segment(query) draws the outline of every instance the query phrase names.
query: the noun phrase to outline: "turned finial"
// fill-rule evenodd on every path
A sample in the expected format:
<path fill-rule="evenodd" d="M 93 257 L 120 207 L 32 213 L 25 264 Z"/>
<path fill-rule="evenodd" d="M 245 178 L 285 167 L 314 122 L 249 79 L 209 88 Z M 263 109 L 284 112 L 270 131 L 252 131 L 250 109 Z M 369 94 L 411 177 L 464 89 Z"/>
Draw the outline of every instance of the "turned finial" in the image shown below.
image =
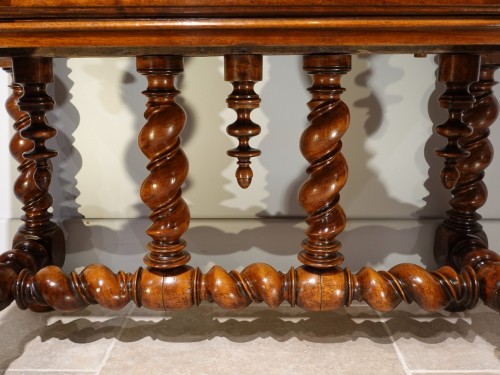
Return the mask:
<path fill-rule="evenodd" d="M 227 155 L 238 158 L 238 167 L 235 174 L 238 184 L 244 189 L 248 188 L 252 180 L 253 172 L 250 166 L 251 162 L 250 159 L 261 154 L 260 150 L 250 147 L 249 142 L 250 138 L 260 134 L 260 126 L 256 124 L 251 120 L 250 115 L 252 110 L 259 107 L 261 100 L 254 90 L 254 86 L 256 82 L 262 80 L 262 55 L 226 55 L 224 60 L 225 62 L 225 81 L 232 81 L 233 90 L 226 100 L 228 107 L 234 109 L 237 115 L 236 121 L 227 127 L 227 134 L 238 138 L 239 143 L 238 147 L 227 151 Z"/>

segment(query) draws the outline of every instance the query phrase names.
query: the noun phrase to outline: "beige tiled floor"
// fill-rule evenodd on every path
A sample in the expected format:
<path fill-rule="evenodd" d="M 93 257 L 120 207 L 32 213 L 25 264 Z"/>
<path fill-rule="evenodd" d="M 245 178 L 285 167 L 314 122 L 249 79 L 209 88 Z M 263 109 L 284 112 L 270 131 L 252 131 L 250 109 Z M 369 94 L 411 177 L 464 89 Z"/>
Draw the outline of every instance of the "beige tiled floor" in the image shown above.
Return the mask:
<path fill-rule="evenodd" d="M 465 313 L 427 313 L 414 306 L 402 306 L 396 311 L 381 316 L 363 305 L 351 306 L 348 310 L 329 313 L 311 313 L 285 307 L 272 311 L 262 306 L 253 306 L 241 312 L 228 312 L 207 304 L 193 310 L 161 313 L 129 307 L 119 312 L 109 312 L 95 306 L 74 314 L 49 313 L 39 314 L 18 310 L 14 304 L 0 314 L 0 367 L 5 374 L 161 374 L 327 374 L 500 374 L 500 318 L 498 314 L 482 306 Z"/>

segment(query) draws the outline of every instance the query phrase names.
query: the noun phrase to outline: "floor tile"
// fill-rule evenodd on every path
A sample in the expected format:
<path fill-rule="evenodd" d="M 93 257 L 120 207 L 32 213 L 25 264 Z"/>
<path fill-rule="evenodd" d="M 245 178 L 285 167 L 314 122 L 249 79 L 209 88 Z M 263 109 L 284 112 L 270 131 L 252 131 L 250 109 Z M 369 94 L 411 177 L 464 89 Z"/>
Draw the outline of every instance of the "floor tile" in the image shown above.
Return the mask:
<path fill-rule="evenodd" d="M 60 371 L 55 372 L 51 370 L 50 372 L 46 371 L 38 371 L 32 370 L 34 371 L 26 370 L 28 371 L 22 370 L 8 370 L 3 374 L 8 375 L 48 375 L 46 374 L 54 375 L 98 375 L 98 372 L 88 372 Z"/>
<path fill-rule="evenodd" d="M 478 371 L 482 373 L 500 371 L 500 319 L 499 314 L 482 305 L 469 312 L 455 313 L 445 312 L 431 314 L 417 308 L 402 308 L 384 315 L 388 328 L 392 335 L 396 345 L 409 369 L 413 371 L 419 371 L 427 373 L 431 371 L 456 371 L 460 373 Z"/>
<path fill-rule="evenodd" d="M 184 311 L 158 312 L 137 308 L 131 304 L 124 310 L 113 312 L 94 306 L 73 314 L 52 313 L 39 314 L 18 310 L 14 304 L 0 314 L 0 368 L 13 375 L 58 374 L 77 375 L 151 374 L 166 370 L 176 374 L 229 374 L 233 373 L 254 375 L 258 373 L 272 374 L 391 374 L 426 375 L 450 374 L 479 375 L 499 375 L 500 341 L 498 314 L 483 306 L 469 312 L 457 313 L 443 312 L 430 314 L 413 305 L 402 305 L 395 311 L 382 315 L 361 304 L 330 313 L 313 313 L 284 305 L 273 311 L 263 305 L 253 305 L 244 310 L 237 312 L 223 310 L 214 304 L 203 303 L 200 307 Z"/>
<path fill-rule="evenodd" d="M 411 375 L 498 375 L 500 374 L 500 370 L 496 371 L 470 371 L 464 372 L 463 370 L 459 370 L 455 371 L 451 370 L 452 371 L 431 372 L 433 371 L 419 371 L 411 372 Z"/>
<path fill-rule="evenodd" d="M 0 337 L 0 346 L 2 350 L 0 356 L 0 369 L 12 371 L 17 370 L 27 371 L 34 370 L 42 370 L 56 373 L 80 371 L 97 371 L 101 365 L 106 354 L 117 333 L 124 323 L 126 311 L 118 313 L 107 312 L 99 307 L 94 306 L 80 312 L 72 314 L 63 314 L 58 312 L 44 313 L 35 313 L 28 311 L 19 311 L 15 305 L 11 305 L 3 314 L 0 323 L 0 329 L 2 333 Z"/>
<path fill-rule="evenodd" d="M 217 307 L 204 305 L 198 308 L 182 312 L 156 313 L 146 312 L 141 316 L 142 310 L 134 311 L 113 350 L 108 362 L 100 374 L 115 374 L 119 371 L 132 374 L 151 374 L 161 368 L 168 368 L 169 372 L 187 374 L 254 374 L 258 373 L 275 374 L 404 374 L 390 339 L 380 318 L 365 307 L 356 309 L 351 313 L 341 312 L 318 314 L 305 312 L 299 309 L 281 308 L 275 311 L 260 307 L 251 307 L 241 312 L 226 312 Z"/>

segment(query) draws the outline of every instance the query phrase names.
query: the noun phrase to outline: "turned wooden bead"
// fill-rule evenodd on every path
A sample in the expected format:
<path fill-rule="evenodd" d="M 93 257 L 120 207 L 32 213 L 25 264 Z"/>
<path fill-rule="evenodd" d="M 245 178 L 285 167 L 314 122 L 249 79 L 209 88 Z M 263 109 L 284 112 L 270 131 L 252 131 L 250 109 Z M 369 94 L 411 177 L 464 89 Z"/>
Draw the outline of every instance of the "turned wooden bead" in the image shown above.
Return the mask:
<path fill-rule="evenodd" d="M 15 282 L 18 276 L 18 273 L 10 264 L 0 263 L 0 310 L 2 310 L 8 306 L 14 300 L 14 296 L 12 294 L 12 286 Z"/>
<path fill-rule="evenodd" d="M 202 298 L 210 302 L 214 302 L 228 310 L 239 310 L 249 305 L 252 301 L 242 288 L 242 287 L 232 276 L 232 275 L 222 268 L 218 266 L 214 266 L 208 273 L 201 278 L 202 287 L 201 292 Z"/>
<path fill-rule="evenodd" d="M 478 81 L 479 76 L 478 74 L 480 63 L 480 59 L 479 55 L 469 54 L 441 54 L 439 57 L 439 79 L 441 82 L 460 83 L 469 83 Z"/>
<path fill-rule="evenodd" d="M 37 286 L 37 292 L 46 304 L 59 311 L 70 312 L 79 310 L 88 304 L 81 297 L 79 293 L 69 293 L 72 289 L 72 282 L 57 266 L 50 266 L 43 268 L 32 277 Z"/>
<path fill-rule="evenodd" d="M 266 264 L 262 263 L 258 263 L 246 267 L 239 276 L 236 272 L 232 272 L 232 276 L 240 280 L 240 284 L 245 288 L 246 294 L 253 297 L 252 302 L 260 302 L 262 301 L 272 308 L 277 308 L 287 298 L 285 284 L 285 275 Z M 289 273 L 294 273 L 293 268 Z"/>
<path fill-rule="evenodd" d="M 15 80 L 16 83 L 21 84 L 27 84 L 50 83 L 54 82 L 54 78 L 52 66 L 52 58 L 35 56 L 18 56 L 13 58 L 13 65 Z"/>
<path fill-rule="evenodd" d="M 225 68 L 224 73 L 224 80 L 229 82 L 238 81 L 261 81 L 263 77 L 262 74 L 262 63 L 263 59 L 262 55 L 253 55 L 236 54 L 232 55 L 224 55 L 224 64 Z"/>
<path fill-rule="evenodd" d="M 339 268 L 334 268 L 326 270 L 316 270 L 310 267 L 302 266 L 296 269 L 297 275 L 297 306 L 310 311 L 329 311 L 341 308 L 346 303 L 345 294 L 347 289 L 345 283 L 345 278 L 343 270 Z"/>
<path fill-rule="evenodd" d="M 128 292 L 127 279 L 123 271 L 116 274 L 103 265 L 95 264 L 84 269 L 80 275 L 81 284 L 85 289 L 94 291 L 92 298 L 93 302 L 104 305 L 111 310 L 119 310 L 126 306 L 130 300 Z M 86 292 L 82 290 L 80 295 L 85 296 Z M 79 285 L 79 283 L 75 283 L 75 285 Z"/>

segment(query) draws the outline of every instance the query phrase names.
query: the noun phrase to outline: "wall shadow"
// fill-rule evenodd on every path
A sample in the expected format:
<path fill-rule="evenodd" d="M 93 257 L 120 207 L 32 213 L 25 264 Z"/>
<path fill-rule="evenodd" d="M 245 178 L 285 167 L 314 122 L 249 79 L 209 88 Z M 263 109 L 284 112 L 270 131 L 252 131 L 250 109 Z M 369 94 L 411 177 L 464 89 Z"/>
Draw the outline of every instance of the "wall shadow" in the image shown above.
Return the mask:
<path fill-rule="evenodd" d="M 361 194 L 365 194 L 369 183 L 369 194 L 376 200 L 381 200 L 376 206 L 381 217 L 393 212 L 387 216 L 397 218 L 397 212 L 405 212 L 419 219 L 420 225 L 407 229 L 399 230 L 384 226 L 370 226 L 348 231 L 339 236 L 344 242 L 351 242 L 349 249 L 345 251 L 346 258 L 366 259 L 371 265 L 396 254 L 419 256 L 418 261 L 427 267 L 434 268 L 435 264 L 432 253 L 434 229 L 438 222 L 428 221 L 437 217 L 428 212 L 435 212 L 437 206 L 444 214 L 447 201 L 442 194 L 443 190 L 439 180 L 441 164 L 439 159 L 429 157 L 429 151 L 437 141 L 435 133 L 425 145 L 425 161 L 429 163 L 428 178 L 424 186 L 429 193 L 425 200 L 426 206 L 422 209 L 414 205 L 392 198 L 384 184 L 372 166 L 376 155 L 368 149 L 367 143 L 371 137 L 381 138 L 388 130 L 388 126 L 397 125 L 384 123 L 385 116 L 393 111 L 397 111 L 404 94 L 392 95 L 390 87 L 404 78 L 404 71 L 391 63 L 393 56 L 385 56 L 360 56 L 352 62 L 361 66 L 351 83 L 346 79 L 346 102 L 352 101 L 351 110 L 351 126 L 345 137 L 344 147 L 350 170 L 350 176 L 345 188 L 346 194 L 342 195 L 348 217 L 350 205 L 356 206 L 357 197 Z M 436 98 L 439 94 L 437 87 L 430 95 L 423 98 L 420 113 L 429 115 L 431 121 L 428 126 L 438 123 L 441 113 Z M 402 247 L 398 249 L 397 244 L 403 245 L 406 236 L 415 240 L 414 244 L 410 245 L 410 249 Z M 385 96 L 382 103 L 374 91 L 378 87 L 384 87 Z M 353 84 L 354 95 L 365 94 L 361 98 L 349 96 L 349 84 Z M 383 83 L 374 76 L 380 72 L 384 73 Z M 387 236 L 392 238 L 385 246 Z M 410 124 L 402 125 L 414 126 L 409 118 Z M 398 178 L 395 170 L 393 178 Z M 411 188 L 411 181 L 407 186 Z"/>
<path fill-rule="evenodd" d="M 80 194 L 78 187 L 77 175 L 83 164 L 82 156 L 74 145 L 75 139 L 73 134 L 80 124 L 80 115 L 77 108 L 72 103 L 71 89 L 75 85 L 71 78 L 71 70 L 68 65 L 68 59 L 54 59 L 54 85 L 49 87 L 49 92 L 53 97 L 55 104 L 54 110 L 46 115 L 50 125 L 57 129 L 58 133 L 50 142 L 55 143 L 54 149 L 58 152 L 58 156 L 52 160 L 53 168 L 53 178 L 50 188 L 50 193 L 54 199 L 53 212 L 55 221 L 60 222 L 66 237 L 66 242 L 72 242 L 73 236 L 77 235 L 79 239 L 77 250 L 66 245 L 66 254 L 74 252 L 93 249 L 93 245 L 90 229 L 83 224 L 83 218 L 79 211 L 80 207 L 76 200 Z M 68 220 L 74 221 L 78 219 L 79 225 L 68 230 Z"/>
<path fill-rule="evenodd" d="M 182 136 L 183 148 L 189 159 L 190 165 L 189 173 L 192 183 L 187 185 L 183 192 L 185 199 L 191 203 L 192 211 L 202 218 L 225 218 L 254 217 L 253 213 L 258 211 L 258 203 L 243 198 L 252 194 L 255 185 L 262 176 L 255 176 L 252 184 L 248 190 L 234 189 L 237 185 L 234 175 L 237 167 L 236 160 L 226 154 L 227 150 L 234 148 L 237 143 L 236 139 L 229 136 L 226 132 L 226 127 L 237 119 L 235 111 L 227 108 L 226 99 L 233 89 L 231 83 L 224 80 L 223 68 L 224 64 L 222 57 L 201 57 L 192 59 L 192 63 L 185 69 L 181 98 L 181 105 L 197 109 L 189 112 L 186 127 L 187 134 L 183 131 Z M 236 204 L 235 201 L 245 201 L 245 206 Z"/>
<path fill-rule="evenodd" d="M 113 245 L 118 246 L 123 233 L 119 230 L 111 230 L 108 226 L 96 225 L 90 225 L 91 221 L 79 212 L 80 206 L 77 202 L 80 192 L 77 187 L 78 183 L 77 176 L 82 167 L 85 157 L 81 155 L 74 145 L 75 139 L 73 134 L 79 126 L 85 127 L 86 124 L 81 124 L 78 110 L 71 102 L 72 95 L 71 91 L 74 85 L 82 85 L 84 82 L 72 82 L 68 59 L 54 59 L 55 79 L 53 94 L 56 105 L 54 111 L 48 114 L 48 119 L 52 126 L 58 129 L 58 133 L 55 139 L 55 148 L 59 153 L 58 157 L 54 158 L 54 182 L 51 186 L 51 193 L 54 199 L 53 210 L 55 219 L 61 222 L 66 236 L 67 252 L 68 257 L 64 268 L 69 271 L 75 267 L 99 261 L 95 251 L 102 249 L 118 254 L 118 250 L 113 249 Z M 125 161 L 129 167 L 135 171 L 141 171 L 146 161 L 138 148 L 130 147 Z M 132 86 L 136 88 L 138 80 L 126 70 L 121 79 L 122 87 Z M 101 97 L 101 102 L 105 103 L 109 95 L 104 81 L 102 85 L 94 94 Z M 101 63 L 95 64 L 90 64 L 86 67 L 90 73 L 99 75 L 102 69 Z M 132 99 L 129 104 L 134 112 L 138 114 L 137 108 L 142 102 Z M 108 109 L 112 111 L 119 111 L 116 102 L 112 102 Z M 141 206 L 136 208 L 139 213 L 147 211 Z M 130 95 L 134 98 L 141 94 L 139 89 L 135 95 Z M 114 188 L 97 186 L 95 188 Z M 107 65 L 112 59 L 106 59 Z M 142 248 L 134 250 L 139 252 Z"/>
<path fill-rule="evenodd" d="M 269 119 L 269 132 L 260 144 L 264 154 L 259 161 L 268 172 L 266 189 L 271 193 L 265 201 L 270 207 L 277 198 L 282 204 L 283 210 L 262 211 L 258 214 L 262 225 L 255 229 L 244 230 L 238 234 L 229 233 L 214 227 L 194 227 L 186 235 L 192 243 L 207 245 L 206 250 L 190 245 L 190 251 L 218 255 L 229 255 L 233 252 L 257 247 L 268 254 L 294 256 L 300 249 L 300 240 L 304 238 L 303 229 L 298 227 L 298 219 L 277 228 L 265 220 L 270 216 L 300 217 L 304 214 L 297 201 L 297 192 L 304 181 L 306 164 L 298 149 L 298 139 L 306 125 L 309 78 L 301 69 L 301 58 L 290 58 L 288 65 L 285 57 L 269 60 L 269 76 L 278 83 L 266 83 L 260 91 L 263 102 L 261 109 Z M 54 208 L 55 216 L 71 221 L 71 233 L 67 231 L 68 236 L 78 233 L 78 238 L 68 240 L 72 245 L 67 251 L 80 261 L 94 262 L 99 259 L 92 250 L 99 249 L 109 254 L 142 257 L 147 240 L 144 231 L 147 227 L 143 222 L 127 225 L 117 231 L 93 224 L 91 228 L 79 212 L 79 207 L 75 200 L 78 196 L 77 175 L 83 163 L 82 157 L 75 148 L 73 134 L 80 122 L 78 111 L 70 102 L 73 84 L 66 60 L 57 60 L 56 65 L 57 78 L 54 93 L 59 106 L 51 115 L 50 121 L 61 130 L 55 141 L 61 157 L 55 159 L 58 182 L 51 191 L 55 199 Z M 387 72 L 387 87 L 403 78 L 403 70 L 391 64 L 391 56 L 377 57 L 376 63 L 371 56 L 361 56 L 353 60 L 355 71 L 344 78 L 343 85 L 347 90 L 344 99 L 351 107 L 351 126 L 344 140 L 344 149 L 351 171 L 347 185 L 341 193 L 341 203 L 349 215 L 349 205 L 355 202 L 363 187 L 369 182 L 372 195 L 383 201 L 388 210 L 415 211 L 418 218 L 425 217 L 426 208 L 420 209 L 390 197 L 384 185 L 370 165 L 373 155 L 366 147 L 367 140 L 385 131 L 383 123 L 384 113 L 390 110 L 386 105 L 392 106 L 400 101 L 400 95 L 388 95 L 388 102 L 383 105 L 373 90 L 373 77 L 375 70 Z M 433 262 L 428 239 L 418 234 L 429 231 L 422 226 L 400 230 L 382 224 L 362 228 L 348 229 L 338 237 L 345 243 L 344 253 L 348 260 L 346 264 L 356 270 L 363 260 L 375 265 L 395 254 L 419 254 L 424 265 L 432 266 Z M 205 144 L 209 150 L 225 153 L 229 142 L 220 132 L 222 121 L 220 113 L 226 99 L 209 94 L 216 85 L 226 85 L 228 94 L 231 89 L 230 84 L 222 82 L 221 60 L 206 61 L 212 74 L 203 73 L 206 82 L 195 76 L 200 96 L 209 101 L 202 118 L 197 118 L 189 102 L 181 95 L 178 100 L 188 114 L 188 122 L 182 135 L 183 144 L 188 148 L 193 146 L 193 135 L 199 126 L 212 126 L 215 140 Z M 145 78 L 136 73 L 134 60 L 130 58 L 130 65 L 122 72 L 121 85 L 122 99 L 134 115 L 133 131 L 137 134 L 145 123 L 143 116 L 145 99 L 140 93 L 146 87 Z M 135 138 L 128 141 L 126 159 L 127 169 L 139 192 L 139 188 L 146 174 L 145 165 L 147 161 L 138 148 Z M 210 182 L 220 187 L 217 194 L 208 194 L 206 198 L 217 203 L 231 198 L 231 193 L 222 188 L 228 182 L 220 172 L 208 175 Z M 279 174 L 282 164 L 299 163 L 295 179 L 284 187 Z M 295 79 L 294 88 L 298 93 L 291 103 L 280 93 L 291 75 Z M 442 198 L 433 199 L 438 184 L 430 176 L 426 187 L 429 192 L 426 207 L 442 202 Z M 435 90 L 425 108 L 436 123 L 441 115 L 432 103 L 439 94 Z M 415 239 L 415 243 L 403 248 L 397 247 L 405 236 Z M 230 210 L 230 216 L 238 217 L 249 211 L 235 207 Z M 198 171 L 210 168 L 210 158 L 205 157 L 198 166 Z M 426 145 L 426 159 L 431 160 L 429 150 L 438 139 L 434 136 Z M 149 215 L 149 210 L 139 203 L 136 208 L 141 217 Z M 439 161 L 430 165 L 429 174 L 434 176 L 441 166 Z M 181 92 L 188 91 L 184 77 L 176 83 Z M 283 133 L 295 140 L 296 147 L 283 142 Z M 99 64 L 87 67 L 92 74 L 98 75 L 101 69 Z M 187 196 L 193 187 L 188 180 L 184 189 Z M 97 94 L 105 99 L 105 83 Z M 187 58 L 185 75 L 189 73 L 191 62 Z M 227 157 L 227 164 L 234 166 L 234 161 Z M 372 250 L 374 242 L 381 247 Z M 132 245 L 125 244 L 132 237 Z M 133 241 L 144 241 L 141 246 Z"/>
<path fill-rule="evenodd" d="M 428 172 L 428 178 L 424 184 L 425 188 L 429 192 L 428 196 L 424 198 L 425 206 L 416 211 L 416 216 L 423 219 L 428 218 L 436 218 L 435 211 L 443 213 L 438 218 L 444 218 L 447 211 L 450 207 L 448 203 L 451 198 L 451 192 L 443 187 L 441 180 L 440 173 L 444 166 L 444 160 L 435 154 L 435 150 L 444 146 L 447 142 L 445 138 L 438 135 L 435 131 L 436 126 L 445 122 L 448 117 L 447 111 L 440 107 L 439 100 L 440 95 L 444 93 L 446 86 L 438 81 L 438 57 L 436 54 L 434 61 L 436 65 L 435 76 L 435 85 L 434 89 L 427 99 L 422 97 L 421 107 L 423 111 L 426 109 L 433 126 L 433 131 L 432 135 L 425 144 L 424 149 L 425 159 L 429 167 Z"/>

